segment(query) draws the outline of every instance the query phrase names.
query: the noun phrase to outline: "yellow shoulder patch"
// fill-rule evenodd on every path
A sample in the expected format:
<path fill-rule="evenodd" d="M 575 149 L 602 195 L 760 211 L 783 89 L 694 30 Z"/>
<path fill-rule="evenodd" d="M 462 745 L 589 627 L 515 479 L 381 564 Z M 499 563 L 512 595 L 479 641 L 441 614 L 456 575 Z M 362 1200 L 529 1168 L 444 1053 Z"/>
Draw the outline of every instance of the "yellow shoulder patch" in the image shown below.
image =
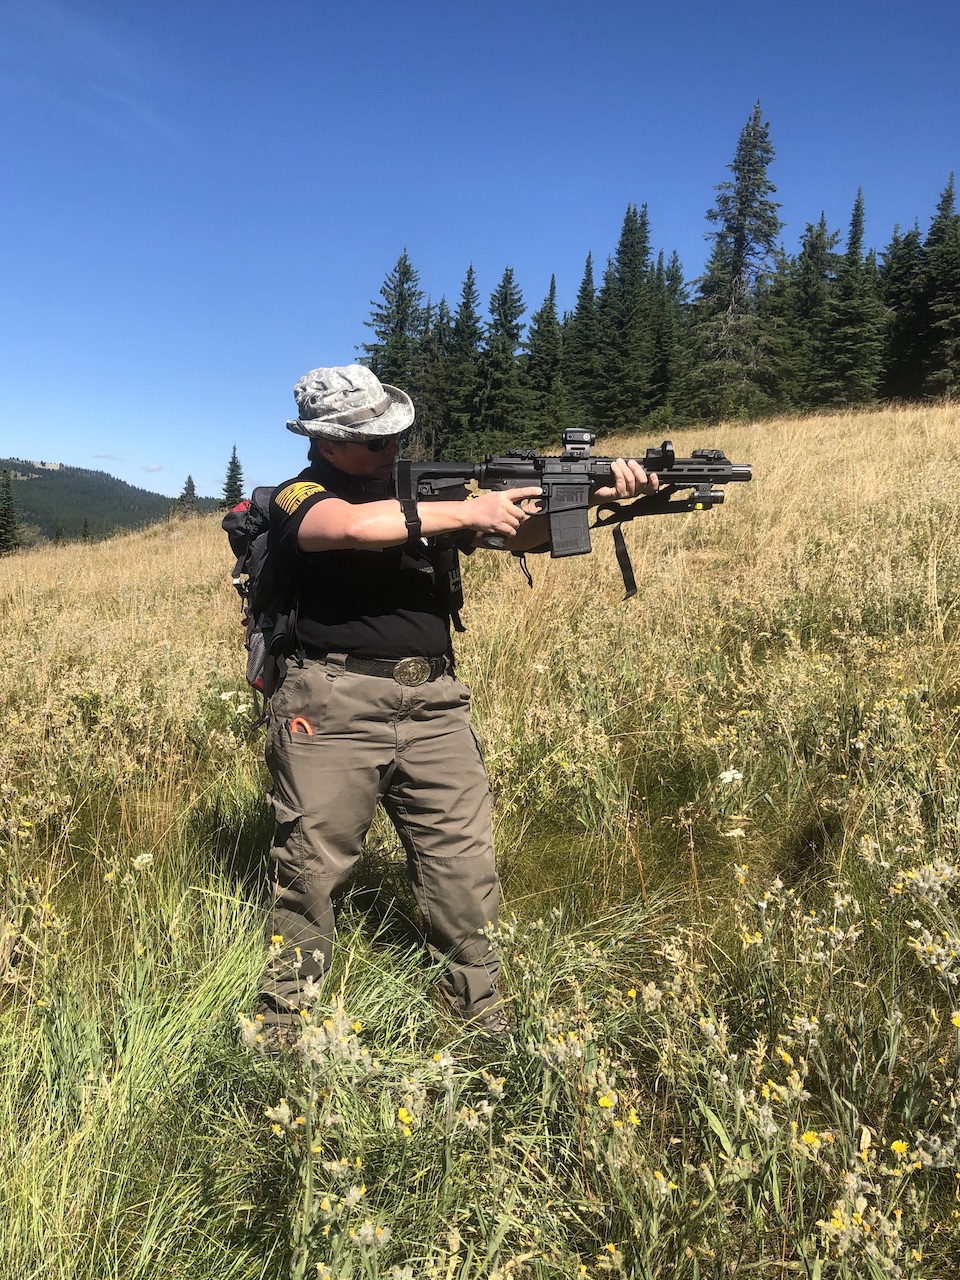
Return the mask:
<path fill-rule="evenodd" d="M 274 496 L 278 506 L 289 515 L 292 515 L 307 498 L 325 491 L 322 485 L 311 482 L 299 481 L 286 486 Z"/>

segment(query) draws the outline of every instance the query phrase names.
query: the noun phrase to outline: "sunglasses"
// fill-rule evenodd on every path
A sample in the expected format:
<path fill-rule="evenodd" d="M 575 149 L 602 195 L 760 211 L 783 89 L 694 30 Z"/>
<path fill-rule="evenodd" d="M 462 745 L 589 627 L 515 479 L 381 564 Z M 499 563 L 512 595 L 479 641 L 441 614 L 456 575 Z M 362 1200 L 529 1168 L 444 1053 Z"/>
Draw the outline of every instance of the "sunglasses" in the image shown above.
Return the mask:
<path fill-rule="evenodd" d="M 356 442 L 364 445 L 369 452 L 376 453 L 382 452 L 394 444 L 399 448 L 403 448 L 408 443 L 410 435 L 409 430 L 397 435 L 369 438 Z"/>

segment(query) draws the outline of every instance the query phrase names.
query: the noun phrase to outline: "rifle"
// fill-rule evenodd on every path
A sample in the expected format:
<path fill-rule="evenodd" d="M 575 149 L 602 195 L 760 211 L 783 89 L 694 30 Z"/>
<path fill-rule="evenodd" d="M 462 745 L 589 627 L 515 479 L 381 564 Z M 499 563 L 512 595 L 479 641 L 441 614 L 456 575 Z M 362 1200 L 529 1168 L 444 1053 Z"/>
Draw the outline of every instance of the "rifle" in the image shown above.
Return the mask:
<path fill-rule="evenodd" d="M 502 456 L 487 455 L 482 463 L 396 461 L 394 475 L 397 498 L 417 501 L 452 497 L 450 490 L 475 487 L 482 490 L 504 490 L 536 485 L 542 489 L 541 510 L 547 519 L 549 552 L 555 558 L 591 552 L 590 528 L 611 526 L 628 599 L 637 590 L 620 525 L 637 517 L 706 510 L 724 502 L 723 484 L 752 480 L 752 466 L 732 463 L 720 449 L 698 449 L 689 458 L 677 458 L 669 440 L 637 459 L 648 474 L 656 473 L 661 485 L 656 493 L 626 502 L 609 501 L 597 506 L 594 526 L 589 525 L 590 497 L 592 490 L 612 482 L 612 458 L 592 457 L 590 451 L 597 438 L 591 431 L 567 429 L 563 434 L 563 452 L 558 456 L 545 456 L 532 451 L 511 451 Z M 494 549 L 505 549 L 504 538 L 490 535 L 482 543 Z"/>

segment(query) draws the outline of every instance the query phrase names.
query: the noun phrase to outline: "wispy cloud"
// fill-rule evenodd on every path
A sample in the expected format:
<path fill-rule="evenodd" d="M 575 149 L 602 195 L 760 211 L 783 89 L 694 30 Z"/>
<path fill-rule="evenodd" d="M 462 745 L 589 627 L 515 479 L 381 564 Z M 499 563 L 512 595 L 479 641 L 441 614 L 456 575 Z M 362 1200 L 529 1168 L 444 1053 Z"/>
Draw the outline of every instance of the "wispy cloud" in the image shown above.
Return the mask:
<path fill-rule="evenodd" d="M 132 143 L 176 140 L 182 136 L 173 121 L 150 100 L 165 92 L 154 72 L 148 49 L 138 49 L 135 33 L 118 18 L 108 21 L 55 0 L 9 0 L 0 11 L 0 85 L 21 94 L 34 94 L 83 119 L 97 129 Z"/>
<path fill-rule="evenodd" d="M 100 460 L 121 461 L 123 460 L 120 456 L 111 454 L 93 454 L 93 458 Z"/>
<path fill-rule="evenodd" d="M 160 464 L 148 464 L 143 466 L 143 470 L 148 473 L 156 473 L 164 471 L 164 466 Z"/>
<path fill-rule="evenodd" d="M 106 79 L 115 78 L 132 81 L 138 72 L 137 60 L 125 46 L 117 28 L 112 29 L 88 13 L 56 0 L 8 0 L 4 9 L 21 53 L 43 53 L 45 64 L 53 70 L 68 64 Z"/>

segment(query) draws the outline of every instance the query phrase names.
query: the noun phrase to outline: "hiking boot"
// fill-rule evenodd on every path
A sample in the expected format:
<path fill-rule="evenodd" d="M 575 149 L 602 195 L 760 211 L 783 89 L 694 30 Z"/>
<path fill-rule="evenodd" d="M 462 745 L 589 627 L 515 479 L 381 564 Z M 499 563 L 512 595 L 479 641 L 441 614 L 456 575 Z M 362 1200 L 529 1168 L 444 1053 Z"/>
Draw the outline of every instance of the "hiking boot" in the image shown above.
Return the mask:
<path fill-rule="evenodd" d="M 466 1021 L 466 1028 L 488 1047 L 510 1053 L 516 1050 L 516 1043 L 512 1028 L 503 1005 L 498 1004 L 490 1007 Z"/>
<path fill-rule="evenodd" d="M 238 1018 L 237 1035 L 238 1041 L 244 1048 L 268 1057 L 275 1057 L 295 1054 L 301 1031 L 300 1024 L 292 1019 L 267 1020 L 261 1012 L 252 1019 L 241 1013 Z"/>
<path fill-rule="evenodd" d="M 296 1024 L 279 1023 L 269 1028 L 264 1033 L 264 1051 L 266 1055 L 271 1057 L 292 1056 L 296 1054 L 300 1040 L 301 1028 Z"/>

